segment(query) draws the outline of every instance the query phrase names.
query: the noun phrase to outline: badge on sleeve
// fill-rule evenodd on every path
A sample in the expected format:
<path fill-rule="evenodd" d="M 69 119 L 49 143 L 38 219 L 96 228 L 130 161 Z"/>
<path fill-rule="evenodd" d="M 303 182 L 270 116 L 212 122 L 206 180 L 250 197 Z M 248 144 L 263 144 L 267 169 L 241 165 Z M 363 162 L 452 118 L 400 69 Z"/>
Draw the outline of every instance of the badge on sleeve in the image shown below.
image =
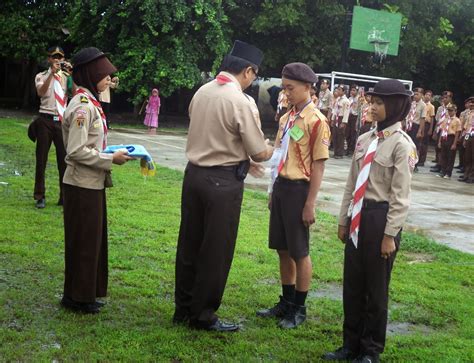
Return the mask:
<path fill-rule="evenodd" d="M 85 122 L 85 118 L 82 116 L 78 116 L 75 121 L 78 128 L 82 128 L 83 127 Z"/>
<path fill-rule="evenodd" d="M 295 141 L 299 141 L 304 135 L 304 131 L 299 128 L 299 127 L 295 125 L 290 130 L 290 137 Z"/>
<path fill-rule="evenodd" d="M 416 165 L 418 161 L 418 157 L 417 153 L 415 149 L 413 149 L 409 155 L 408 159 L 408 163 L 410 168 L 412 171 L 414 170 Z"/>

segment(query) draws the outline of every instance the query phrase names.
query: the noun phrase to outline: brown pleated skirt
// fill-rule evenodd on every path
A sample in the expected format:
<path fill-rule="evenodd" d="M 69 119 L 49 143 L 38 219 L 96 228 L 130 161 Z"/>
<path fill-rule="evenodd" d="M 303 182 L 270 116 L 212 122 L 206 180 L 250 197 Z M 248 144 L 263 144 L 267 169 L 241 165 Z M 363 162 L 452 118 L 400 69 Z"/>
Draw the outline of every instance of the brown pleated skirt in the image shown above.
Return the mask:
<path fill-rule="evenodd" d="M 105 297 L 107 292 L 108 276 L 108 253 L 107 230 L 106 201 L 105 190 L 95 190 L 64 184 L 64 218 L 65 240 L 65 271 L 64 296 L 78 302 L 91 303 L 98 297 Z"/>

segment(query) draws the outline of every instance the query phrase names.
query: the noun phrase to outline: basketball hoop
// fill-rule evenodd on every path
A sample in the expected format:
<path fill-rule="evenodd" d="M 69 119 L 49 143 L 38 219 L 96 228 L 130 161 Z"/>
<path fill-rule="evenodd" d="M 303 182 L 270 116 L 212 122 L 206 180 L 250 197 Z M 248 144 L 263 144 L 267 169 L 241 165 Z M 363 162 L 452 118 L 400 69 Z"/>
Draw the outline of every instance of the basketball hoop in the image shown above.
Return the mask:
<path fill-rule="evenodd" d="M 385 40 L 374 40 L 369 42 L 374 45 L 374 49 L 376 58 L 381 64 L 387 54 L 390 42 Z"/>

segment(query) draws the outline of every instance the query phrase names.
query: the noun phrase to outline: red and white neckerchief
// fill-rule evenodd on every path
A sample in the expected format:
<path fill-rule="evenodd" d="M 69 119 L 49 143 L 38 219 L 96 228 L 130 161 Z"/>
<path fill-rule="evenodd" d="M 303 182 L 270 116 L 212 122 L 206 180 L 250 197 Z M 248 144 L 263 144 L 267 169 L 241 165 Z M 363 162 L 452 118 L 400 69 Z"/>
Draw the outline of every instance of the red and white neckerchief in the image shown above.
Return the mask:
<path fill-rule="evenodd" d="M 452 120 L 451 116 L 450 118 L 449 116 L 446 121 L 442 124 L 441 125 L 441 139 L 443 140 L 447 140 L 448 136 L 449 127 Z"/>
<path fill-rule="evenodd" d="M 376 133 L 376 137 L 370 144 L 363 160 L 363 163 L 358 175 L 352 203 L 350 231 L 350 237 L 356 249 L 358 245 L 358 236 L 360 224 L 361 214 L 365 192 L 368 184 L 370 169 L 376 153 L 379 139 L 383 139 L 393 135 L 396 131 L 391 132 L 387 130 L 385 131 L 380 131 Z"/>
<path fill-rule="evenodd" d="M 54 77 L 53 84 L 54 93 L 58 115 L 59 121 L 62 122 L 63 120 L 65 110 L 67 105 L 66 104 L 67 102 L 66 97 L 61 81 L 61 77 L 59 74 L 55 73 L 54 72 L 53 77 Z"/>
<path fill-rule="evenodd" d="M 367 119 L 368 109 L 369 111 L 370 106 L 369 104 L 365 104 L 362 110 L 361 121 L 361 125 L 364 125 Z"/>
<path fill-rule="evenodd" d="M 271 193 L 273 189 L 273 185 L 277 177 L 283 168 L 287 158 L 290 141 L 290 131 L 294 125 L 296 120 L 300 114 L 312 101 L 311 100 L 303 106 L 299 112 L 297 112 L 294 106 L 288 115 L 287 121 L 282 131 L 282 135 L 280 139 L 280 147 L 275 150 L 273 155 L 270 161 L 271 167 L 271 182 L 268 189 L 268 192 Z"/>
<path fill-rule="evenodd" d="M 88 99 L 97 109 L 98 110 L 102 120 L 104 136 L 102 145 L 104 150 L 107 146 L 107 136 L 108 130 L 106 121 L 106 117 L 103 111 L 102 107 L 100 103 L 94 96 L 90 94 L 85 90 L 81 88 L 77 88 L 76 94 L 80 94 L 88 98 Z"/>
<path fill-rule="evenodd" d="M 441 106 L 442 108 L 440 117 L 438 121 L 437 122 L 436 128 L 435 130 L 437 134 L 440 130 L 440 128 L 446 117 L 447 111 L 446 107 L 445 106 Z"/>
<path fill-rule="evenodd" d="M 413 101 L 408 115 L 406 119 L 406 130 L 407 132 L 411 130 L 412 128 L 413 122 L 415 118 L 416 113 L 417 103 L 416 101 Z"/>
<path fill-rule="evenodd" d="M 339 97 L 335 100 L 334 105 L 334 112 L 332 114 L 332 119 L 336 121 L 337 121 L 338 117 L 339 117 L 339 113 L 340 109 L 339 101 L 341 97 Z"/>

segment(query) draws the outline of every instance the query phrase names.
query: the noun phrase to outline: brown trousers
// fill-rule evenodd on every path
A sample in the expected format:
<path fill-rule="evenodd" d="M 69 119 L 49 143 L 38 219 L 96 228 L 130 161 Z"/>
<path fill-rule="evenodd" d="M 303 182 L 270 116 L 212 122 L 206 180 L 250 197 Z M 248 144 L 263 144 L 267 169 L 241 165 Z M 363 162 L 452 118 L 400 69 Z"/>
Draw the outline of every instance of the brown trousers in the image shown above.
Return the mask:
<path fill-rule="evenodd" d="M 455 135 L 448 135 L 446 139 L 441 141 L 441 148 L 440 159 L 441 173 L 445 175 L 451 176 L 455 161 L 456 153 L 456 149 L 451 151 L 451 148 L 454 143 Z"/>
<path fill-rule="evenodd" d="M 464 157 L 465 168 L 464 175 L 466 179 L 474 181 L 474 136 L 471 136 L 466 142 Z"/>
<path fill-rule="evenodd" d="M 233 258 L 238 229 L 243 193 L 243 181 L 236 180 L 235 171 L 230 168 L 208 168 L 195 166 L 188 163 L 183 181 L 181 207 L 181 222 L 177 249 L 176 262 L 175 301 L 176 314 L 190 317 L 191 323 L 201 326 L 207 326 L 213 324 L 217 319 L 216 312 L 220 306 Z"/>
<path fill-rule="evenodd" d="M 425 123 L 424 131 L 424 135 L 422 139 L 420 140 L 419 149 L 419 159 L 418 164 L 424 164 L 426 161 L 427 154 L 430 137 L 428 134 L 430 129 L 431 125 L 427 123 Z"/>
<path fill-rule="evenodd" d="M 379 203 L 364 201 L 364 206 L 362 210 L 358 244 L 357 249 L 349 238 L 345 245 L 343 288 L 344 323 L 343 328 L 343 343 L 345 347 L 356 353 L 372 355 L 377 355 L 383 352 L 385 344 L 387 320 L 388 316 L 388 296 L 391 273 L 396 255 L 396 251 L 388 260 L 381 257 L 381 244 L 383 239 L 388 209 L 388 203 Z M 401 235 L 401 231 L 395 238 L 396 247 L 398 252 Z"/>
<path fill-rule="evenodd" d="M 343 125 L 342 124 L 342 117 L 339 117 L 335 123 L 334 122 L 333 133 L 333 140 L 334 152 L 334 156 L 344 156 L 344 152 L 345 130 L 339 126 Z M 347 124 L 346 127 L 347 129 Z"/>
<path fill-rule="evenodd" d="M 357 122 L 358 116 L 356 115 L 350 114 L 348 119 L 348 123 L 345 129 L 345 137 L 347 144 L 347 150 L 346 154 L 351 156 L 354 152 L 356 144 L 357 138 Z"/>
<path fill-rule="evenodd" d="M 48 158 L 48 154 L 52 143 L 54 143 L 56 150 L 56 154 L 57 166 L 59 174 L 60 200 L 62 199 L 62 190 L 63 184 L 62 182 L 66 166 L 65 160 L 66 154 L 62 136 L 61 123 L 53 121 L 53 118 L 43 114 L 40 114 L 36 120 L 36 158 L 36 167 L 34 193 L 34 199 L 39 200 L 45 198 L 45 172 Z"/>
<path fill-rule="evenodd" d="M 95 301 L 96 297 L 105 297 L 107 293 L 108 277 L 108 250 L 106 204 L 105 189 L 99 190 L 87 189 L 75 186 L 64 184 L 64 218 L 65 240 L 65 271 L 64 296 L 78 302 L 90 303 Z"/>

